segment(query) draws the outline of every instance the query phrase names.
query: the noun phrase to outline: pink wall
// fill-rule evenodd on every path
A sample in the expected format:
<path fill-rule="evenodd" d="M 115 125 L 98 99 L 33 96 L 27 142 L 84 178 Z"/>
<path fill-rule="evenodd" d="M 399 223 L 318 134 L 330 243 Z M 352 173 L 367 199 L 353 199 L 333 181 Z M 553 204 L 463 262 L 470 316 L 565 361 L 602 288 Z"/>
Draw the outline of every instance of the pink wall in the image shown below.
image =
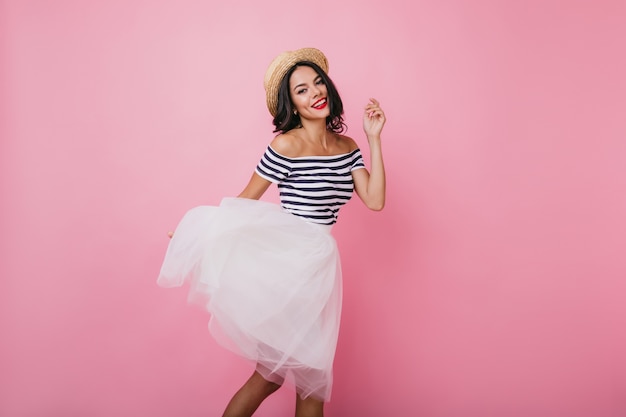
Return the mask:
<path fill-rule="evenodd" d="M 626 415 L 626 139 L 626 5 L 619 1 L 333 1 L 312 3 L 244 0 L 229 2 L 116 0 L 106 2 L 11 0 L 0 2 L 1 239 L 0 288 L 0 417 L 219 416 L 219 412 L 251 368 L 215 344 L 206 330 L 207 316 L 185 304 L 185 292 L 159 289 L 154 282 L 167 244 L 166 234 L 188 207 L 213 203 L 240 191 L 273 133 L 264 105 L 263 74 L 271 58 L 282 50 L 314 45 L 328 53 L 331 74 L 344 97 L 351 134 L 366 148 L 358 115 L 368 96 L 378 97 L 389 115 L 384 137 L 389 186 L 388 206 L 381 214 L 369 212 L 355 201 L 346 208 L 336 230 L 345 268 L 345 307 L 336 364 L 336 385 L 327 416 L 515 417 L 520 416 L 614 417 Z M 258 416 L 290 415 L 294 394 L 283 389 L 262 406 Z"/>

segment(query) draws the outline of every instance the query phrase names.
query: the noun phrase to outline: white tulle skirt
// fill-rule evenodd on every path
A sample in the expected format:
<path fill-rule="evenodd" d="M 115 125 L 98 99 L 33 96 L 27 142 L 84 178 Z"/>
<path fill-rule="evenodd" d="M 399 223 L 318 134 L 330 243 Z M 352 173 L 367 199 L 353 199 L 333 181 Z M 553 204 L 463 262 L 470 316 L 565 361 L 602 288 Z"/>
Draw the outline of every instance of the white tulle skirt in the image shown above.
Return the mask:
<path fill-rule="evenodd" d="M 211 314 L 209 329 L 218 343 L 248 359 L 256 362 L 258 371 L 269 381 L 281 383 L 285 380 L 294 384 L 297 392 L 303 399 L 310 396 L 323 401 L 329 401 L 332 384 L 332 367 L 337 341 L 341 309 L 341 271 L 338 251 L 329 226 L 312 224 L 284 211 L 276 204 L 247 199 L 225 198 L 218 207 L 208 206 L 197 207 L 187 212 L 176 229 L 168 247 L 158 281 L 159 286 L 172 287 L 190 283 L 189 301 L 200 304 Z"/>

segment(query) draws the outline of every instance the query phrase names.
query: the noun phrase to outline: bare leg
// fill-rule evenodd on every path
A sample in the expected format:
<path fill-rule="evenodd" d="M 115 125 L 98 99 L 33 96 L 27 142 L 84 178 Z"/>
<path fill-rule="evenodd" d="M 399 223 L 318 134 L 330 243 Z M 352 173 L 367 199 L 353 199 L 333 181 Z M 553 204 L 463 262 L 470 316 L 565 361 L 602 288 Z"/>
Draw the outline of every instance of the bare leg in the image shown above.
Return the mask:
<path fill-rule="evenodd" d="M 296 394 L 296 417 L 323 417 L 323 408 L 324 404 L 323 402 L 310 397 L 303 400 L 300 396 Z"/>
<path fill-rule="evenodd" d="M 251 417 L 263 400 L 280 388 L 280 385 L 266 380 L 257 372 L 255 371 L 245 384 L 239 390 L 232 398 L 223 414 L 223 417 Z"/>

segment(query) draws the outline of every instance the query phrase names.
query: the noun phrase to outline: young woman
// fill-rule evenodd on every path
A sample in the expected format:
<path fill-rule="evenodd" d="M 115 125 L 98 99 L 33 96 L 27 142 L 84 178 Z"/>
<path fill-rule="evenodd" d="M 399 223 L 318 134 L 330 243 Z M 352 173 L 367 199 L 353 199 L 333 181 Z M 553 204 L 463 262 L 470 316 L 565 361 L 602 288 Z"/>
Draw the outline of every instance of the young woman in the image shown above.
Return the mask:
<path fill-rule="evenodd" d="M 167 251 L 158 283 L 163 286 L 178 286 L 190 280 L 190 300 L 199 302 L 211 313 L 210 330 L 219 343 L 256 363 L 256 370 L 230 401 L 224 413 L 225 417 L 251 416 L 263 400 L 287 381 L 296 387 L 296 417 L 323 416 L 323 402 L 330 400 L 333 361 L 337 340 L 341 307 L 341 272 L 338 252 L 330 231 L 337 218 L 340 207 L 350 199 L 353 189 L 369 209 L 381 210 L 385 202 L 385 177 L 381 147 L 381 133 L 386 117 L 374 98 L 364 108 L 363 126 L 371 150 L 370 172 L 366 169 L 356 141 L 344 135 L 343 105 L 335 86 L 328 76 L 328 62 L 323 53 L 311 47 L 283 53 L 274 59 L 267 71 L 264 82 L 268 107 L 278 134 L 268 147 L 246 187 L 237 198 L 225 198 L 219 207 L 198 207 L 188 212 L 178 226 Z M 272 183 L 277 183 L 280 193 L 281 207 L 258 200 Z"/>

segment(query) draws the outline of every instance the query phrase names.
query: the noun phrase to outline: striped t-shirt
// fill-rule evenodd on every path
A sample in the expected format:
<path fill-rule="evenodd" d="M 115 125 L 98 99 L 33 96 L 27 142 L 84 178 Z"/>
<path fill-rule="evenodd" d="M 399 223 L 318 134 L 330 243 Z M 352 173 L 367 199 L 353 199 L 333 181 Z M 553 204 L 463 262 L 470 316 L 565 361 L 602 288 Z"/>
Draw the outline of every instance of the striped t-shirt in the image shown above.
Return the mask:
<path fill-rule="evenodd" d="M 283 209 L 312 223 L 327 225 L 332 225 L 337 221 L 338 211 L 351 197 L 354 188 L 351 172 L 357 169 L 365 168 L 362 156 L 358 148 L 349 153 L 330 156 L 308 156 L 292 158 L 281 155 L 268 146 L 261 160 L 256 168 L 256 173 L 267 180 L 278 184 L 281 203 Z"/>

